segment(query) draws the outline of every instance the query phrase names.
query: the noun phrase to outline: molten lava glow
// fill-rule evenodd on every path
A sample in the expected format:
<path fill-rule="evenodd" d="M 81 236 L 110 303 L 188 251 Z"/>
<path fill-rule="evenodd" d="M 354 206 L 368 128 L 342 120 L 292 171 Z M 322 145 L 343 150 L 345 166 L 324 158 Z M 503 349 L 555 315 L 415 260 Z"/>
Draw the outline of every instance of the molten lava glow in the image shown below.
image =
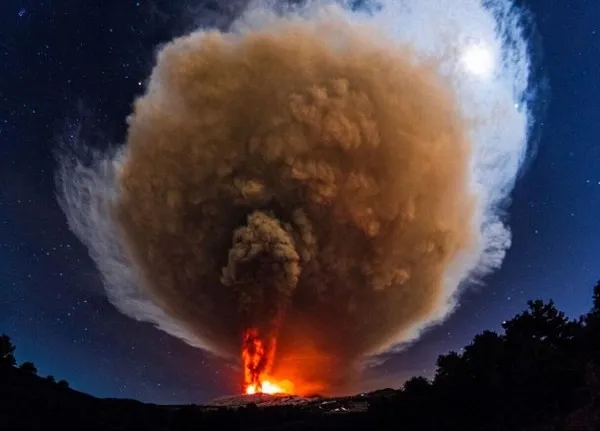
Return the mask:
<path fill-rule="evenodd" d="M 274 339 L 269 339 L 265 340 L 261 338 L 259 330 L 253 328 L 246 331 L 243 341 L 242 350 L 242 360 L 244 368 L 244 392 L 249 395 L 260 393 L 271 394 L 285 393 L 290 394 L 294 392 L 294 385 L 288 380 L 278 381 L 267 375 L 272 368 L 276 344 Z"/>
<path fill-rule="evenodd" d="M 263 380 L 260 385 L 256 385 L 252 384 L 246 388 L 246 394 L 251 395 L 256 393 L 271 394 L 276 394 L 287 393 L 287 391 L 281 386 L 268 380 Z"/>

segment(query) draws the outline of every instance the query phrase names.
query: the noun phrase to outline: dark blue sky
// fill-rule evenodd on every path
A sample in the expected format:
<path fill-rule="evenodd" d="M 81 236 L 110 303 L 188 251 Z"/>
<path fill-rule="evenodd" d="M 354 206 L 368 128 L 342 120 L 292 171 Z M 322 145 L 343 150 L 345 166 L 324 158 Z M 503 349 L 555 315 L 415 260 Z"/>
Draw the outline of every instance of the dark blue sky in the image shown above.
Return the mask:
<path fill-rule="evenodd" d="M 100 396 L 118 396 L 165 403 L 197 402 L 237 390 L 237 372 L 151 327 L 122 316 L 105 299 L 99 277 L 86 251 L 69 231 L 54 198 L 52 151 L 60 139 L 83 130 L 86 139 L 99 145 L 123 140 L 124 122 L 134 96 L 142 91 L 142 83 L 151 69 L 156 45 L 188 30 L 199 22 L 224 23 L 222 2 L 201 2 L 66 0 L 60 2 L 3 0 L 0 6 L 0 331 L 10 335 L 17 346 L 17 361 L 33 360 L 43 375 L 51 374 L 69 381 L 73 387 Z M 474 287 L 462 297 L 462 306 L 448 322 L 433 330 L 412 347 L 369 374 L 389 385 L 416 373 L 431 373 L 437 354 L 463 346 L 480 330 L 498 327 L 501 321 L 524 309 L 528 298 L 554 299 L 559 307 L 575 318 L 590 308 L 592 286 L 600 276 L 600 83 L 600 2 L 593 0 L 548 1 L 532 0 L 524 2 L 534 13 L 540 37 L 543 70 L 552 89 L 540 102 L 547 112 L 539 126 L 540 135 L 536 154 L 517 183 L 507 215 L 513 232 L 513 245 L 501 270 L 486 279 L 486 285 Z"/>

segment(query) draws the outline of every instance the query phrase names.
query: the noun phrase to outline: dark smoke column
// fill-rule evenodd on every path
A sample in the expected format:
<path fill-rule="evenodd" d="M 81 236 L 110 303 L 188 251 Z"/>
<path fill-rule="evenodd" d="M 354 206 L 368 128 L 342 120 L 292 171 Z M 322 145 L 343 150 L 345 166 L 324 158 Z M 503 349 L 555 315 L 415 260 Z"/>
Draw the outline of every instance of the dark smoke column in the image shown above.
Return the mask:
<path fill-rule="evenodd" d="M 239 310 L 245 328 L 242 335 L 242 358 L 244 370 L 244 390 L 252 388 L 258 392 L 262 391 L 262 378 L 270 372 L 274 361 L 277 336 L 281 322 L 295 289 L 301 272 L 300 257 L 296 249 L 296 243 L 302 239 L 295 231 L 302 232 L 301 226 L 288 225 L 289 232 L 283 227 L 277 218 L 262 211 L 253 211 L 247 218 L 247 224 L 234 232 L 232 247 L 229 251 L 227 265 L 223 270 L 222 283 L 236 290 L 239 303 Z"/>

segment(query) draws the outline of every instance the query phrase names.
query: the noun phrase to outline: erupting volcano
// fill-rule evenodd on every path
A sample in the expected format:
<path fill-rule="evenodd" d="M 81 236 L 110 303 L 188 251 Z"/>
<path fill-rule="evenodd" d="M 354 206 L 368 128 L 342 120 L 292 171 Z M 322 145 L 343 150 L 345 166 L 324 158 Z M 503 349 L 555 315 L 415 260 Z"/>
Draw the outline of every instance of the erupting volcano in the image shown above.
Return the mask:
<path fill-rule="evenodd" d="M 443 319 L 456 306 L 462 280 L 476 279 L 500 265 L 511 239 L 503 220 L 503 205 L 526 154 L 528 57 L 517 14 L 510 0 L 462 0 L 458 2 L 381 0 L 373 10 L 360 10 L 348 1 L 294 2 L 290 10 L 278 1 L 255 4 L 226 31 L 203 29 L 162 46 L 144 92 L 135 102 L 128 118 L 126 144 L 106 152 L 91 149 L 83 142 L 61 155 L 57 177 L 59 200 L 71 227 L 88 248 L 104 278 L 108 298 L 125 314 L 151 323 L 191 344 L 243 366 L 243 393 L 336 394 L 355 391 L 361 359 L 415 339 L 423 329 Z M 466 41 L 479 40 L 476 56 Z"/>
<path fill-rule="evenodd" d="M 242 359 L 244 370 L 244 392 L 249 395 L 258 393 L 269 394 L 294 394 L 294 385 L 289 380 L 277 381 L 269 375 L 272 367 L 275 353 L 276 341 L 273 337 L 267 340 L 261 339 L 259 329 L 252 328 L 247 330 L 244 335 L 242 353 Z"/>

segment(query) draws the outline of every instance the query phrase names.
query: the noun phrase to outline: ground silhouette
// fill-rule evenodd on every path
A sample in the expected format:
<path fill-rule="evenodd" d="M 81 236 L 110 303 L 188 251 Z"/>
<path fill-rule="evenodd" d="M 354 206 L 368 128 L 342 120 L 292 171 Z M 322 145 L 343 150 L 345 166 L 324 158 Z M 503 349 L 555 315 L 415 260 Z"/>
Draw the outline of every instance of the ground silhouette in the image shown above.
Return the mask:
<path fill-rule="evenodd" d="M 252 404 L 237 408 L 202 406 L 161 406 L 129 400 L 101 399 L 70 389 L 64 379 L 58 382 L 51 376 L 40 378 L 34 364 L 26 361 L 18 367 L 14 355 L 15 347 L 7 335 L 0 336 L 0 429 L 44 429 L 48 428 L 102 430 L 189 430 L 193 429 L 296 430 L 326 429 L 353 430 L 388 430 L 555 429 L 600 429 L 600 281 L 593 289 L 593 308 L 577 320 L 568 319 L 552 302 L 529 301 L 527 309 L 502 323 L 503 332 L 483 331 L 459 352 L 452 352 L 439 356 L 435 376 L 431 380 L 418 376 L 411 378 L 399 389 L 377 391 L 369 394 L 296 406 L 290 405 L 263 407 Z M 356 410 L 348 406 L 361 404 L 369 408 Z"/>

